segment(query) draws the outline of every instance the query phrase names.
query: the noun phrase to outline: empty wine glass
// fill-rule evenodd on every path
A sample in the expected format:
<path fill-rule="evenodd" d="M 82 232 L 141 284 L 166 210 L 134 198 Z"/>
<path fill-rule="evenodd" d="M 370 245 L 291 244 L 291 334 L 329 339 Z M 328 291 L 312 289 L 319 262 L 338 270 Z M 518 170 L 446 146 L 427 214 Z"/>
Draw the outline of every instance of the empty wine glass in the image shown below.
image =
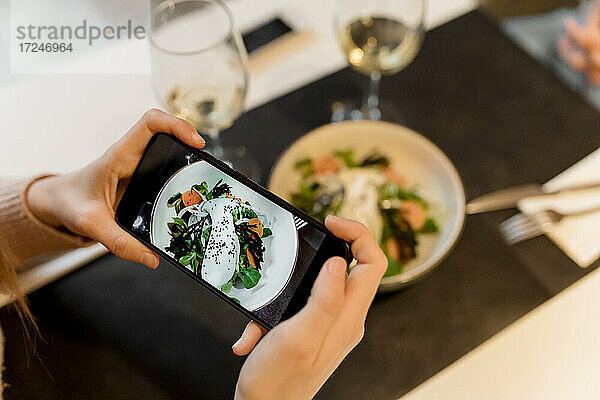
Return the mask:
<path fill-rule="evenodd" d="M 222 0 L 170 0 L 160 2 L 152 11 L 150 25 L 152 75 L 157 96 L 169 112 L 188 121 L 200 132 L 211 137 L 212 147 L 208 149 L 213 155 L 228 163 L 234 168 L 256 180 L 259 174 L 257 163 L 248 155 L 243 147 L 229 148 L 221 145 L 219 132 L 230 126 L 243 111 L 248 82 L 247 53 L 240 34 L 235 27 L 232 14 Z"/>
<path fill-rule="evenodd" d="M 354 109 L 341 102 L 336 102 L 333 107 L 332 121 L 348 119 L 368 119 L 377 120 L 382 119 L 382 113 L 380 109 L 379 90 L 382 75 L 390 75 L 399 72 L 412 62 L 420 49 L 424 36 L 424 18 L 425 0 L 338 0 L 338 5 L 335 25 L 342 48 L 352 68 L 370 77 L 369 87 L 363 101 L 361 109 Z"/>

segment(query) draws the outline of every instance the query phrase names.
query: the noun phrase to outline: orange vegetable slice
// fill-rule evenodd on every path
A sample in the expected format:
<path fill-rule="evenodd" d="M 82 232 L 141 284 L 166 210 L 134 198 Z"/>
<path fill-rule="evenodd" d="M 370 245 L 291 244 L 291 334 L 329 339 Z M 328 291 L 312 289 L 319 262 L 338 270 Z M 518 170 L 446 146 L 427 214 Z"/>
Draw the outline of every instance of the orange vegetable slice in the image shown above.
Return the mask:
<path fill-rule="evenodd" d="M 249 220 L 247 224 L 248 224 L 249 229 L 256 233 L 259 237 L 263 237 L 263 233 L 264 227 L 261 221 L 257 218 L 253 218 Z"/>
<path fill-rule="evenodd" d="M 182 200 L 183 204 L 187 207 L 192 205 L 201 203 L 203 201 L 201 195 L 195 191 L 193 190 L 188 190 L 182 194 Z"/>
<path fill-rule="evenodd" d="M 393 237 L 389 237 L 385 242 L 386 250 L 388 254 L 391 258 L 396 260 L 400 260 L 401 252 L 400 245 L 397 239 Z"/>
<path fill-rule="evenodd" d="M 426 213 L 421 204 L 415 201 L 402 201 L 402 202 L 399 208 L 399 212 L 402 218 L 410 225 L 413 230 L 418 231 L 422 229 L 425 223 L 426 219 Z"/>

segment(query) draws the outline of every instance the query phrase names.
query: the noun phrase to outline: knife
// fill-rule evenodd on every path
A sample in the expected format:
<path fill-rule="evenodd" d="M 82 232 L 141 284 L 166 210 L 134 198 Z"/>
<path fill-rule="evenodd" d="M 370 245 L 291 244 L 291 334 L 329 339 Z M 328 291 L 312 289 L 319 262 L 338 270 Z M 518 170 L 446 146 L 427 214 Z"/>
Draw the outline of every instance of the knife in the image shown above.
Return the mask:
<path fill-rule="evenodd" d="M 540 184 L 526 184 L 512 187 L 491 192 L 473 199 L 466 204 L 466 214 L 474 214 L 511 208 L 514 208 L 519 200 L 526 197 L 550 194 L 555 194 L 561 192 L 596 188 L 600 188 L 600 181 L 595 183 L 580 185 L 566 187 L 553 191 L 544 190 L 544 186 Z"/>

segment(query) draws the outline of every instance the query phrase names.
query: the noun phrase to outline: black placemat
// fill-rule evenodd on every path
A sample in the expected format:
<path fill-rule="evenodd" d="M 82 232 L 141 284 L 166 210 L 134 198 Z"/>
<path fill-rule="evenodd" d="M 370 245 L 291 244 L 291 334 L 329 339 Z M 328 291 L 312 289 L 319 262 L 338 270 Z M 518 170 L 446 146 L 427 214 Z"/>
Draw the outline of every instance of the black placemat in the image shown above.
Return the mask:
<path fill-rule="evenodd" d="M 165 263 L 156 272 L 107 256 L 32 295 L 32 306 L 49 341 L 37 345 L 44 367 L 34 358 L 27 369 L 14 315 L 1 311 L 2 322 L 7 332 L 7 380 L 12 386 L 9 398 L 79 398 L 89 390 L 98 398 L 230 398 L 241 361 L 230 354 L 230 347 L 246 321 Z M 600 146 L 600 115 L 506 38 L 482 15 L 475 11 L 430 32 L 417 59 L 404 72 L 383 79 L 382 100 L 405 114 L 407 125 L 431 139 L 448 154 L 464 179 L 468 197 L 519 183 L 545 181 Z M 496 225 L 512 213 L 506 211 L 469 217 L 461 242 L 433 274 L 411 288 L 377 298 L 368 317 L 365 339 L 345 361 L 317 396 L 323 399 L 394 399 L 404 394 L 594 268 L 580 269 L 543 237 L 510 248 L 502 244 Z M 332 101 L 359 95 L 366 79 L 347 68 L 245 114 L 222 138 L 225 143 L 245 144 L 250 152 L 257 156 L 264 171 L 268 171 L 282 150 L 303 133 L 327 122 Z"/>

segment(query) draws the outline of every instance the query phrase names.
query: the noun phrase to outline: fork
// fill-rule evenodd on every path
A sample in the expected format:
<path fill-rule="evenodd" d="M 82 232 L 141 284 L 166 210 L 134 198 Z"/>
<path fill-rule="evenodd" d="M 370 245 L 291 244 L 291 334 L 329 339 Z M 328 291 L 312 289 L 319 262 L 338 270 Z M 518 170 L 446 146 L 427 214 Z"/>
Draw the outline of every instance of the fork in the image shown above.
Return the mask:
<path fill-rule="evenodd" d="M 595 205 L 588 209 L 560 213 L 552 209 L 546 209 L 530 215 L 519 213 L 502 222 L 499 226 L 500 233 L 507 244 L 512 245 L 517 243 L 540 235 L 550 230 L 565 217 L 579 215 L 583 215 L 600 210 L 599 206 Z"/>

